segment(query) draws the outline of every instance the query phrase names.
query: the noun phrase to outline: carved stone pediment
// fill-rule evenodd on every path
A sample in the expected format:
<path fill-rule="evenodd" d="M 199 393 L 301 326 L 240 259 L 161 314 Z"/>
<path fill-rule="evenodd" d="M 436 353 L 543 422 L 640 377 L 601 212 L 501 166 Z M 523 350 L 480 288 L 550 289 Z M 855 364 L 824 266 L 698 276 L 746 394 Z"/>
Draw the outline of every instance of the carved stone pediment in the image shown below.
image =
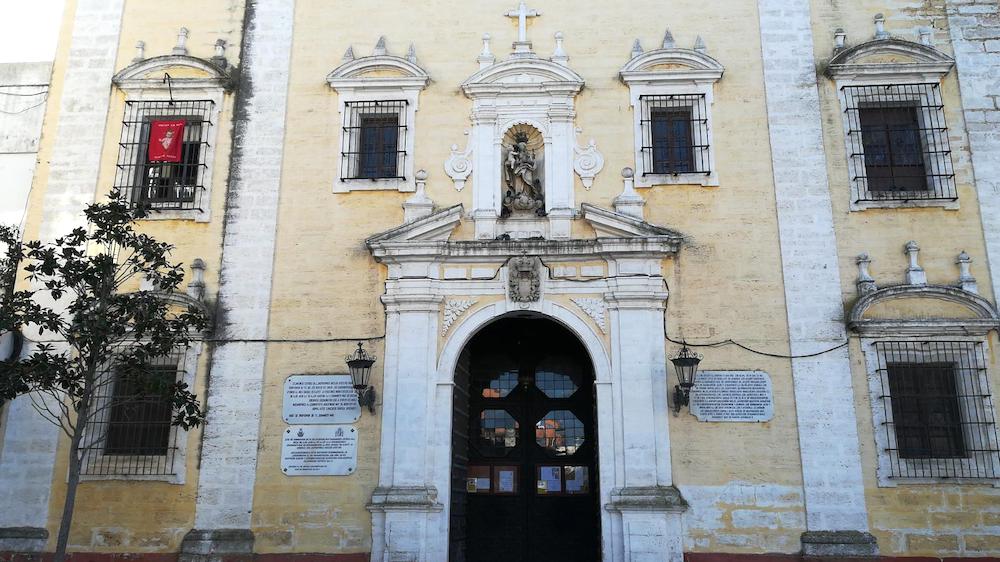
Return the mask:
<path fill-rule="evenodd" d="M 937 82 L 955 66 L 953 58 L 931 46 L 895 38 L 888 38 L 869 41 L 840 51 L 831 59 L 826 70 L 827 76 L 835 80 L 858 80 L 897 79 L 901 76 L 909 76 Z"/>
<path fill-rule="evenodd" d="M 955 287 L 940 285 L 898 285 L 879 289 L 860 298 L 851 309 L 848 323 L 851 330 L 863 335 L 874 336 L 908 334 L 937 335 L 947 334 L 962 335 L 981 335 L 1000 327 L 1000 316 L 992 303 L 977 294 Z"/>
<path fill-rule="evenodd" d="M 420 219 L 402 225 L 372 236 L 366 239 L 366 243 L 370 248 L 378 244 L 404 242 L 425 242 L 448 241 L 453 231 L 460 223 L 463 205 L 457 205 L 439 211 Z"/>
<path fill-rule="evenodd" d="M 657 226 L 627 215 L 588 204 L 583 204 L 581 208 L 583 217 L 595 229 L 598 238 L 666 237 L 678 245 L 684 239 L 683 235 L 676 231 L 666 228 Z"/>

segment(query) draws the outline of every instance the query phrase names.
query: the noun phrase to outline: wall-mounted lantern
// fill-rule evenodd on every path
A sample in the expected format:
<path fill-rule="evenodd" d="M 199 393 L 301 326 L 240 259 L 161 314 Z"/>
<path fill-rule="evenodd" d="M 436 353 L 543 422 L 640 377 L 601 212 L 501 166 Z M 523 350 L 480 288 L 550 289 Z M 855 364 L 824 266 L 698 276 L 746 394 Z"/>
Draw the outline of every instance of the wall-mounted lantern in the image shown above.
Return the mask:
<path fill-rule="evenodd" d="M 681 406 L 688 406 L 690 398 L 690 389 L 694 386 L 699 364 L 703 356 L 691 351 L 685 344 L 678 354 L 670 359 L 674 366 L 679 385 L 675 385 L 674 394 L 674 412 L 679 413 Z"/>
<path fill-rule="evenodd" d="M 359 406 L 367 406 L 371 414 L 375 414 L 375 391 L 373 387 L 369 385 L 372 365 L 376 362 L 376 357 L 367 353 L 363 348 L 363 343 L 358 343 L 357 349 L 353 354 L 346 357 L 346 361 L 350 371 L 354 388 L 358 396 L 358 400 Z"/>

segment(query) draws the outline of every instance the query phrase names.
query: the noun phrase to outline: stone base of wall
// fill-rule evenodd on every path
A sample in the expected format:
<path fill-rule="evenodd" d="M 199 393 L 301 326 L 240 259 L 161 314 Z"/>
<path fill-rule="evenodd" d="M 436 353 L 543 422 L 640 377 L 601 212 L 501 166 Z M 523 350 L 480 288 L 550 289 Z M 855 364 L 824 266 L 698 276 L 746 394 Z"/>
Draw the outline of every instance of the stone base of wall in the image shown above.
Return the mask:
<path fill-rule="evenodd" d="M 239 555 L 219 555 L 215 560 L 223 562 L 369 562 L 370 557 L 369 553 L 355 553 L 353 554 L 261 554 Z M 70 553 L 67 557 L 68 562 L 179 562 L 181 554 L 147 553 Z M 52 562 L 54 555 L 50 553 L 36 554 L 0 553 L 0 562 Z"/>
<path fill-rule="evenodd" d="M 842 556 L 820 557 L 812 556 L 804 556 L 800 554 L 719 554 L 707 552 L 688 552 L 684 557 L 684 562 L 841 562 L 862 560 L 876 562 L 1000 562 L 1000 558 L 993 557 L 977 558 L 938 558 L 931 556 L 875 556 L 867 558 L 862 558 Z"/>

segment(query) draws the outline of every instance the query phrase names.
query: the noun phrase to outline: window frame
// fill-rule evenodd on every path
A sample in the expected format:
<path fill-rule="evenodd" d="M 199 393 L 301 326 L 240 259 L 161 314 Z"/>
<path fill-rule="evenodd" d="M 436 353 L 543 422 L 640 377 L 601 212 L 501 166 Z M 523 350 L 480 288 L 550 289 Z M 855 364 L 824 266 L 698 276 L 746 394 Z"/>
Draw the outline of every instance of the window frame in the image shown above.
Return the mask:
<path fill-rule="evenodd" d="M 712 116 L 714 82 L 684 85 L 668 83 L 658 84 L 630 84 L 631 104 L 633 108 L 635 187 L 646 188 L 658 185 L 700 185 L 706 187 L 715 187 L 720 185 L 715 157 L 714 129 Z M 692 150 L 692 159 L 696 164 L 700 159 L 695 154 L 696 150 L 703 151 L 701 158 L 707 163 L 708 171 L 676 172 L 667 172 L 661 173 L 646 169 L 645 141 L 652 136 L 647 134 L 645 123 L 650 122 L 650 108 L 643 98 L 670 96 L 692 97 L 689 104 L 681 104 L 691 109 L 692 123 L 702 122 L 701 135 L 705 137 L 704 147 Z M 699 137 L 692 125 L 691 134 L 693 141 Z M 702 104 L 695 103 L 695 97 L 701 97 Z"/>
<path fill-rule="evenodd" d="M 923 76 L 902 75 L 884 79 L 842 79 L 835 82 L 842 123 L 848 179 L 850 186 L 850 211 L 862 211 L 868 209 L 934 207 L 955 210 L 960 208 L 953 160 L 951 156 L 950 139 L 940 81 L 929 81 Z M 920 136 L 922 158 L 927 189 L 916 191 L 871 190 L 867 186 L 867 165 L 865 160 L 863 138 L 859 138 L 855 147 L 852 135 L 856 126 L 858 134 L 863 134 L 860 119 L 860 110 L 868 99 L 876 103 L 878 96 L 862 94 L 858 90 L 896 87 L 902 90 L 893 93 L 893 103 L 910 104 L 916 109 L 918 131 L 923 132 Z M 943 144 L 945 149 L 939 153 L 928 151 L 928 145 Z M 946 192 L 952 195 L 933 198 L 926 195 Z M 933 123 L 940 123 L 942 130 L 936 133 Z M 926 87 L 930 97 L 924 92 L 917 91 L 921 87 Z M 857 124 L 852 123 L 852 113 L 856 114 Z M 888 196 L 879 197 L 879 192 Z M 936 135 L 941 139 L 930 139 Z"/>
<path fill-rule="evenodd" d="M 913 484 L 989 484 L 1000 488 L 1000 455 L 994 454 L 983 462 L 991 462 L 993 467 L 988 470 L 996 476 L 971 478 L 956 476 L 940 477 L 911 477 L 893 474 L 893 463 L 898 463 L 902 474 L 913 474 L 925 469 L 919 467 L 934 463 L 933 471 L 939 474 L 948 472 L 948 466 L 961 465 L 959 472 L 972 473 L 974 469 L 970 460 L 950 457 L 926 458 L 911 458 L 894 457 L 891 451 L 898 450 L 897 434 L 889 434 L 894 413 L 886 401 L 891 401 L 891 394 L 887 384 L 883 386 L 881 366 L 896 362 L 916 363 L 913 361 L 894 361 L 880 350 L 879 344 L 892 342 L 912 344 L 954 342 L 970 345 L 967 351 L 950 352 L 933 349 L 917 354 L 923 359 L 918 363 L 938 363 L 949 362 L 964 365 L 979 365 L 975 355 L 980 352 L 987 362 L 978 373 L 978 387 L 986 392 L 981 404 L 983 418 L 997 421 L 997 414 L 992 399 L 993 393 L 989 383 L 989 356 L 982 351 L 990 346 L 986 336 L 917 336 L 900 334 L 861 338 L 861 349 L 864 356 L 877 458 L 877 487 L 894 487 Z M 958 399 L 965 443 L 985 442 L 992 451 L 1000 450 L 996 429 L 989 431 L 980 426 L 969 427 L 968 405 Z M 908 351 L 904 358 L 915 356 Z"/>
<path fill-rule="evenodd" d="M 179 209 L 161 210 L 149 213 L 140 220 L 192 220 L 199 223 L 210 223 L 213 197 L 213 187 L 216 171 L 214 165 L 222 121 L 226 91 L 224 84 L 217 79 L 197 79 L 173 82 L 171 87 L 158 78 L 154 80 L 140 79 L 116 79 L 115 85 L 126 94 L 122 104 L 121 115 L 125 116 L 128 106 L 123 102 L 168 102 L 172 99 L 177 102 L 211 101 L 211 108 L 204 118 L 208 123 L 206 131 L 202 131 L 205 148 L 201 157 L 201 164 L 203 168 L 201 204 L 200 209 Z M 116 160 L 116 168 L 121 165 L 121 153 Z M 123 132 L 118 130 L 118 139 L 122 138 Z M 118 124 L 124 129 L 124 123 Z"/>
<path fill-rule="evenodd" d="M 190 431 L 178 426 L 171 426 L 170 430 L 174 444 L 173 457 L 169 472 L 161 474 L 141 474 L 142 471 L 156 467 L 163 461 L 166 455 L 115 455 L 105 454 L 106 434 L 96 438 L 100 443 L 86 449 L 83 454 L 82 467 L 101 467 L 105 473 L 116 466 L 135 466 L 137 474 L 122 472 L 115 474 L 80 474 L 81 481 L 102 481 L 115 480 L 138 481 L 159 481 L 173 484 L 182 485 L 186 483 L 188 446 Z M 177 354 L 177 382 L 183 382 L 193 391 L 195 382 L 199 358 L 203 343 L 200 339 L 192 339 L 184 352 Z M 88 438 L 92 436 L 92 428 L 89 424 L 84 430 L 81 447 L 89 442 Z M 114 377 L 114 367 L 109 362 L 104 369 L 106 376 Z M 127 461 L 119 462 L 119 457 L 125 457 Z M 110 424 L 103 424 L 106 429 Z M 99 455 L 97 459 L 91 456 Z"/>
<path fill-rule="evenodd" d="M 370 182 L 398 182 L 415 181 L 412 176 L 406 176 L 408 169 L 412 169 L 413 154 L 408 149 L 411 125 L 409 120 L 408 99 L 387 99 L 386 100 L 344 101 L 344 120 L 341 130 L 341 142 L 339 174 L 339 181 L 343 183 Z M 390 121 L 391 115 L 395 115 L 396 140 L 395 145 L 395 167 L 393 176 L 381 175 L 370 177 L 361 175 L 365 153 L 363 149 L 365 137 L 365 120 L 370 119 Z M 384 112 L 378 112 L 378 104 L 388 104 L 391 110 Z M 345 165 L 355 170 L 355 174 L 345 177 L 344 169 Z M 380 154 L 384 157 L 386 153 L 383 150 Z"/>

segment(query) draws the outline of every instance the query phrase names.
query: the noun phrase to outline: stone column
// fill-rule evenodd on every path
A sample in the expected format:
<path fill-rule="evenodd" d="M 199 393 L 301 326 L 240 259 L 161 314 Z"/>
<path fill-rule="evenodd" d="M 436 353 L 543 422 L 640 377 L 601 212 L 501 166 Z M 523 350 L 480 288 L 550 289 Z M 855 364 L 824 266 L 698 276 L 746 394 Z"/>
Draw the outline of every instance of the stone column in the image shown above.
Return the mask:
<path fill-rule="evenodd" d="M 249 0 L 246 5 L 239 91 L 234 112 L 236 117 L 229 189 L 227 199 L 219 297 L 219 310 L 224 324 L 218 327 L 217 335 L 222 341 L 212 353 L 210 394 L 207 398 L 208 414 L 204 432 L 194 528 L 184 539 L 181 549 L 181 561 L 209 561 L 223 555 L 252 553 L 253 537 L 250 529 L 256 471 L 262 382 L 266 358 L 269 312 L 283 150 L 295 0 Z"/>
<path fill-rule="evenodd" d="M 65 72 L 49 176 L 45 189 L 39 238 L 44 241 L 50 241 L 85 223 L 83 212 L 85 206 L 94 202 L 111 91 L 111 80 L 115 69 L 124 0 L 78 0 Z M 43 550 L 46 544 L 48 511 L 59 430 L 35 412 L 30 398 L 24 395 L 10 403 L 1 428 L 5 433 L 0 450 L 0 531 L 0 551 L 34 552 Z"/>
<path fill-rule="evenodd" d="M 769 127 L 791 354 L 802 355 L 833 348 L 846 340 L 837 250 L 823 141 L 809 2 L 798 0 L 758 0 Z M 819 356 L 791 360 L 805 498 L 807 532 L 802 537 L 803 554 L 833 556 L 878 554 L 874 536 L 869 535 L 848 349 L 844 347 Z"/>
<path fill-rule="evenodd" d="M 948 0 L 947 5 L 948 20 L 960 87 L 963 110 L 971 151 L 970 157 L 973 167 L 988 258 L 988 263 L 994 295 L 1000 295 L 1000 136 L 996 135 L 1000 119 L 1000 92 L 996 87 L 996 78 L 1000 73 L 1000 8 L 995 0 Z"/>
<path fill-rule="evenodd" d="M 437 528 L 443 509 L 430 473 L 432 453 L 427 445 L 433 422 L 430 415 L 433 405 L 437 364 L 438 322 L 442 297 L 434 295 L 427 279 L 387 282 L 387 293 L 382 299 L 386 307 L 386 336 L 382 398 L 382 425 L 379 482 L 368 508 L 372 512 L 373 532 L 372 562 L 386 562 L 400 560 L 430 562 L 447 559 L 447 550 L 432 553 L 428 547 L 441 541 L 428 541 L 429 529 Z"/>
<path fill-rule="evenodd" d="M 668 420 L 666 357 L 664 351 L 664 314 L 667 296 L 660 274 L 658 261 L 641 260 L 632 264 L 613 263 L 611 267 L 621 273 L 624 265 L 631 273 L 646 273 L 657 277 L 618 277 L 609 280 L 610 290 L 605 296 L 610 310 L 612 379 L 614 402 L 615 435 L 622 440 L 614 446 L 616 457 L 622 459 L 608 509 L 619 515 L 620 532 L 615 533 L 623 543 L 615 545 L 615 560 L 660 560 L 679 562 L 683 560 L 681 515 L 688 506 L 672 482 Z"/>

